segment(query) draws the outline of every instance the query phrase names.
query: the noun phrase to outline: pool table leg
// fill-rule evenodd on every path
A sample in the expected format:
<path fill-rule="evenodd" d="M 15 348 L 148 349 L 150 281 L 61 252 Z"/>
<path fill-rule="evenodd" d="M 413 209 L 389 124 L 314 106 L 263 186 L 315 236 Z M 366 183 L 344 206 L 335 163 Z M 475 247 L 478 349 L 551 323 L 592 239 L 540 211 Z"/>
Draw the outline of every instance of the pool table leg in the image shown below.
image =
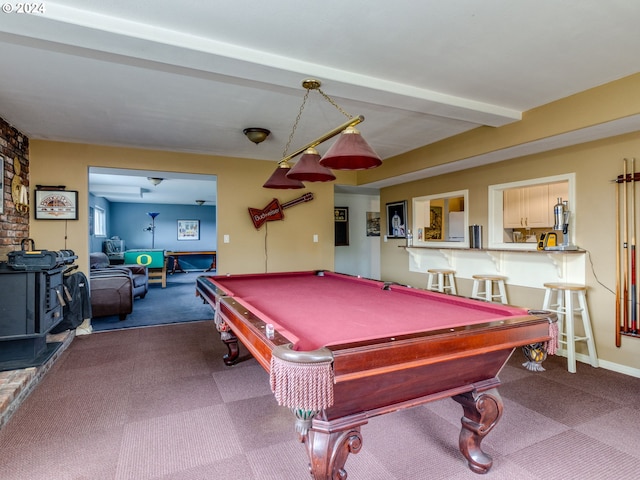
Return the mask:
<path fill-rule="evenodd" d="M 481 392 L 473 391 L 453 396 L 454 400 L 462 405 L 464 414 L 461 420 L 462 426 L 459 438 L 459 446 L 462 453 L 468 461 L 469 468 L 474 472 L 483 474 L 488 472 L 493 462 L 492 458 L 481 449 L 481 443 L 484 437 L 490 432 L 500 419 L 503 409 L 503 402 L 496 388 Z"/>
<path fill-rule="evenodd" d="M 235 336 L 226 339 L 222 339 L 223 343 L 227 346 L 228 353 L 223 356 L 223 360 L 226 366 L 230 366 L 234 365 L 240 361 L 239 356 L 239 342 Z"/>
<path fill-rule="evenodd" d="M 361 425 L 367 423 L 367 419 L 361 419 L 354 424 L 340 425 L 338 430 L 334 430 L 329 424 L 325 425 L 314 421 L 314 426 L 307 433 L 300 436 L 300 440 L 305 444 L 310 461 L 309 470 L 314 480 L 344 480 L 348 477 L 344 467 L 349 454 L 356 454 L 362 449 L 362 436 L 360 430 Z"/>
<path fill-rule="evenodd" d="M 220 335 L 222 341 L 227 347 L 228 351 L 229 352 L 223 355 L 223 360 L 226 366 L 232 366 L 251 357 L 251 355 L 245 355 L 244 357 L 240 357 L 240 352 L 239 341 L 229 326 L 223 321 L 216 319 L 216 328 Z"/>

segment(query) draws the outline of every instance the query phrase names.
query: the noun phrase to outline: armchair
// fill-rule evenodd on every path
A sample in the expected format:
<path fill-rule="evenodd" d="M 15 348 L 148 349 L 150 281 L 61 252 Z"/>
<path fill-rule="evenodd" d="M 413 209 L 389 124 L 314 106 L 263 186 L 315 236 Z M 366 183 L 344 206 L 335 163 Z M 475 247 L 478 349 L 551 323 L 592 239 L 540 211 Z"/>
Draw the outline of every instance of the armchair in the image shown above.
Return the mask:
<path fill-rule="evenodd" d="M 103 270 L 90 272 L 90 297 L 92 313 L 92 317 L 100 317 L 105 316 L 118 315 L 120 320 L 125 320 L 128 314 L 133 311 L 133 282 L 130 274 L 123 270 L 116 270 L 109 272 Z"/>
<path fill-rule="evenodd" d="M 90 294 L 93 317 L 116 315 L 123 321 L 133 310 L 134 297 L 144 298 L 148 290 L 148 275 L 146 267 L 138 265 L 125 265 L 111 266 L 105 253 L 90 253 Z"/>
<path fill-rule="evenodd" d="M 112 272 L 120 270 L 128 270 L 131 274 L 133 281 L 133 296 L 143 299 L 148 291 L 149 278 L 148 275 L 148 270 L 146 266 L 135 264 L 111 265 L 107 255 L 99 252 L 90 253 L 90 269 L 92 273 L 99 271 Z"/>

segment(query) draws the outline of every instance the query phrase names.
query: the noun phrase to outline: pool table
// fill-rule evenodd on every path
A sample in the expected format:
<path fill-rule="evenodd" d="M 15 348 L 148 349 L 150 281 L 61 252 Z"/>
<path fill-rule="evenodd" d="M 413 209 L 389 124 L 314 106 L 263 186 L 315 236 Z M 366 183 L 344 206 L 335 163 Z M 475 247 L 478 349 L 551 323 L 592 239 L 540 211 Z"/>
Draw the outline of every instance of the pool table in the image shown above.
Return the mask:
<path fill-rule="evenodd" d="M 290 408 L 296 417 L 295 427 L 310 459 L 309 469 L 314 480 L 346 479 L 345 463 L 349 453 L 357 453 L 362 447 L 361 427 L 372 417 L 447 397 L 461 404 L 463 412 L 459 446 L 472 472 L 487 473 L 493 461 L 481 448 L 481 442 L 502 416 L 503 404 L 497 389 L 500 383 L 498 374 L 516 347 L 549 340 L 553 316 L 542 312 L 530 312 L 522 308 L 486 302 L 325 271 L 316 271 L 198 277 L 195 292 L 214 308 L 216 325 L 229 349 L 223 360 L 230 365 L 239 360 L 239 340 L 270 375 L 271 387 L 279 404 Z"/>

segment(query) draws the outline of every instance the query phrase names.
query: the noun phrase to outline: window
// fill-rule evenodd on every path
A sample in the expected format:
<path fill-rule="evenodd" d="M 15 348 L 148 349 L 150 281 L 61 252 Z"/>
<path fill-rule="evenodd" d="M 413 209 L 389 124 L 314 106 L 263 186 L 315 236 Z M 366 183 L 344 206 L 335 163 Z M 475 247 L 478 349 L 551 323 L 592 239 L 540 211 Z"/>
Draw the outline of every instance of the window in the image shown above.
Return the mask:
<path fill-rule="evenodd" d="M 568 198 L 564 198 L 568 203 L 568 208 L 571 213 L 569 236 L 573 236 L 575 216 L 575 173 L 546 177 L 489 186 L 489 204 L 488 221 L 489 225 L 488 238 L 488 248 L 505 249 L 536 250 L 537 244 L 533 239 L 537 232 L 535 223 L 530 222 L 523 224 L 525 235 L 521 232 L 518 236 L 522 236 L 522 240 L 527 240 L 527 228 L 530 228 L 532 241 L 522 241 L 512 238 L 520 229 L 505 223 L 505 209 L 509 208 L 505 203 L 505 196 L 508 202 L 512 192 L 535 190 L 535 187 L 541 187 L 548 186 L 549 196 L 549 205 L 555 204 L 557 199 L 553 192 L 556 185 L 563 185 L 564 191 L 568 191 Z M 547 211 L 552 219 L 553 207 L 547 205 Z M 542 227 L 542 230 L 550 230 L 553 222 L 548 220 L 549 227 Z M 507 210 L 506 222 L 510 222 L 508 210 Z"/>
<path fill-rule="evenodd" d="M 106 214 L 105 210 L 101 208 L 96 206 L 94 209 L 94 216 L 93 223 L 94 235 L 100 237 L 106 237 L 107 232 L 106 231 Z"/>
<path fill-rule="evenodd" d="M 412 203 L 413 225 L 413 244 L 417 246 L 440 247 L 469 247 L 468 228 L 468 214 L 466 207 L 468 200 L 468 190 L 462 190 L 439 194 L 413 198 Z"/>

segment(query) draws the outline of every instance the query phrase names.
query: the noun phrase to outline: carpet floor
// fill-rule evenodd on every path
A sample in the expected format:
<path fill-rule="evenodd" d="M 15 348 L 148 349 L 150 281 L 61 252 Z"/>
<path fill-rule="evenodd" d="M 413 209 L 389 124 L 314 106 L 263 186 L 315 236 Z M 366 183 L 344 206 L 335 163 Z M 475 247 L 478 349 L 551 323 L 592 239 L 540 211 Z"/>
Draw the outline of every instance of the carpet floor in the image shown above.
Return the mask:
<path fill-rule="evenodd" d="M 225 351 L 211 320 L 114 331 L 77 337 L 55 365 L 0 432 L 0 477 L 4 480 L 301 480 L 309 478 L 305 448 L 297 441 L 291 412 L 276 405 L 265 371 L 252 359 L 228 368 L 220 360 Z M 501 393 L 505 403 L 504 416 L 482 444 L 495 461 L 492 470 L 482 478 L 511 480 L 640 479 L 640 434 L 637 403 L 640 396 L 640 380 L 579 363 L 577 374 L 568 374 L 564 357 L 552 357 L 545 362 L 546 372 L 532 373 L 520 366 L 524 359 L 518 349 L 501 374 Z M 371 419 L 363 428 L 363 450 L 346 461 L 349 480 L 390 480 L 409 479 L 476 480 L 481 477 L 469 470 L 458 449 L 461 409 L 457 402 L 447 399 Z"/>
<path fill-rule="evenodd" d="M 205 320 L 212 318 L 212 311 L 208 304 L 204 303 L 201 298 L 195 296 L 196 278 L 207 273 L 197 272 L 178 273 L 167 276 L 166 288 L 162 288 L 160 284 L 150 284 L 148 292 L 144 299 L 135 298 L 133 308 L 133 312 L 127 316 L 125 320 L 120 320 L 118 316 L 97 317 L 92 319 L 91 323 L 94 331 L 100 331 L 175 323 Z"/>

